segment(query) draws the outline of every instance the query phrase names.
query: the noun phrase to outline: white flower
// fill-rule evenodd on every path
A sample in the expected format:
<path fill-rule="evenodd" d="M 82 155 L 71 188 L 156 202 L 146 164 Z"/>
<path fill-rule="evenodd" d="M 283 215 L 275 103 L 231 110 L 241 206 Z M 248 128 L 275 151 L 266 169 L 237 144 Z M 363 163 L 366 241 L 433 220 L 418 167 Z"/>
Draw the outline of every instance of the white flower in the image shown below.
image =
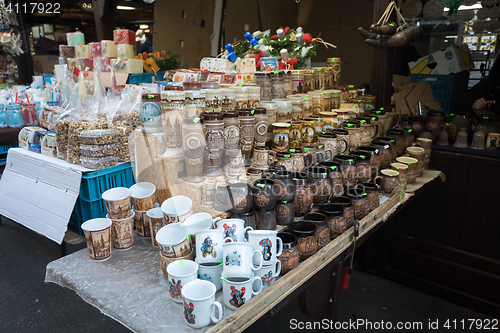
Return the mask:
<path fill-rule="evenodd" d="M 297 33 L 299 33 L 303 31 L 303 28 L 302 27 L 298 27 L 296 30 Z"/>
<path fill-rule="evenodd" d="M 313 48 L 312 44 L 311 46 L 309 46 L 302 48 L 301 54 L 303 59 L 304 58 L 305 58 L 307 53 L 308 53 L 309 50 Z"/>
<path fill-rule="evenodd" d="M 256 31 L 251 35 L 254 37 L 259 36 L 261 33 L 261 31 Z"/>

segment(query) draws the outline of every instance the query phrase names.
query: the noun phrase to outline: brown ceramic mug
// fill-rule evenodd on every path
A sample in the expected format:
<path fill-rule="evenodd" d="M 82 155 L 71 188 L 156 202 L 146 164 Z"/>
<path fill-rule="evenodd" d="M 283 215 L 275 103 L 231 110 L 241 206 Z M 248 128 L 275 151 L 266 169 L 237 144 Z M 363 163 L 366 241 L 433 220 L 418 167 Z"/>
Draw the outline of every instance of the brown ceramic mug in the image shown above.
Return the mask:
<path fill-rule="evenodd" d="M 398 162 L 394 163 L 392 163 L 390 167 L 398 172 L 399 172 L 399 182 L 403 187 L 405 189 L 407 188 L 408 178 L 408 169 L 409 169 L 407 164 L 403 164 Z"/>
<path fill-rule="evenodd" d="M 428 169 L 429 167 L 430 159 L 432 148 L 432 140 L 427 138 L 417 138 L 416 143 L 417 146 L 421 147 L 425 150 L 424 165 L 424 169 Z"/>
<path fill-rule="evenodd" d="M 280 232 L 276 235 L 282 240 L 283 245 L 283 249 L 282 253 L 278 258 L 282 265 L 281 269 L 281 273 L 284 274 L 291 270 L 299 265 L 300 257 L 300 253 L 298 244 L 296 236 L 288 232 Z"/>
<path fill-rule="evenodd" d="M 418 160 L 414 158 L 410 157 L 406 157 L 402 156 L 404 157 L 399 157 L 395 160 L 398 162 L 404 164 L 408 166 L 407 179 L 407 183 L 409 184 L 413 184 L 416 180 L 418 171 L 417 168 Z"/>
<path fill-rule="evenodd" d="M 270 167 L 268 166 L 271 165 L 277 161 L 276 156 L 276 152 L 264 146 L 255 146 L 254 149 L 253 154 L 252 167 L 256 169 L 262 169 L 266 170 Z"/>
<path fill-rule="evenodd" d="M 385 194 L 390 195 L 399 184 L 399 172 L 396 171 L 391 169 L 385 169 L 380 172 L 380 176 L 375 177 L 375 183 L 381 187 L 381 189 Z"/>
<path fill-rule="evenodd" d="M 420 147 L 408 147 L 406 150 L 406 154 L 410 157 L 412 157 L 418 160 L 417 167 L 417 177 L 422 177 L 423 175 L 424 169 L 425 149 Z"/>
<path fill-rule="evenodd" d="M 291 233 L 297 237 L 297 241 L 299 246 L 300 259 L 304 260 L 308 258 L 314 254 L 317 250 L 317 244 L 315 236 L 315 233 L 317 229 L 316 225 L 312 222 L 301 220 L 299 220 L 292 223 L 288 227 Z"/>

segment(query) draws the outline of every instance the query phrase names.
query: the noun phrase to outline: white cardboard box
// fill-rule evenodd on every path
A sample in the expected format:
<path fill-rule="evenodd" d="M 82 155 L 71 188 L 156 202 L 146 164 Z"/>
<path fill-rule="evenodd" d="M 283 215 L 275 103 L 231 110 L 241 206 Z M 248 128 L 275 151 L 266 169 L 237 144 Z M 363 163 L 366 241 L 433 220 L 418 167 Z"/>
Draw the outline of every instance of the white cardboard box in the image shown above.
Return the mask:
<path fill-rule="evenodd" d="M 454 45 L 445 49 L 437 51 L 425 57 L 421 58 L 414 62 L 409 62 L 409 67 L 412 74 L 423 74 L 444 75 L 466 71 L 474 68 L 474 64 L 467 45 Z"/>

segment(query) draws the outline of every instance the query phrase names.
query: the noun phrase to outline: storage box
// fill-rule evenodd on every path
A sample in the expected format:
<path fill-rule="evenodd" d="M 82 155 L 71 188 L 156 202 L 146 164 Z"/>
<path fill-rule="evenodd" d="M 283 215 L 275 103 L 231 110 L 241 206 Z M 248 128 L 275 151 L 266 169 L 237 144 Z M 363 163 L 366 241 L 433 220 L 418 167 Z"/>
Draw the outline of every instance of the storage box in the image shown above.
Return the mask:
<path fill-rule="evenodd" d="M 82 45 L 75 47 L 75 57 L 81 59 L 88 58 L 90 57 L 89 46 L 87 45 Z"/>
<path fill-rule="evenodd" d="M 437 51 L 425 57 L 421 58 L 415 62 L 409 62 L 410 72 L 413 74 L 427 74 L 440 75 L 460 72 L 469 70 L 474 68 L 474 64 L 467 45 L 454 45 L 442 50 Z"/>
<path fill-rule="evenodd" d="M 58 57 L 59 56 L 49 55 L 36 55 L 34 56 L 33 57 L 33 67 L 35 72 L 38 73 L 53 73 L 54 71 L 54 66 L 58 64 L 59 64 Z"/>
<path fill-rule="evenodd" d="M 115 30 L 114 29 L 113 34 L 114 43 L 117 45 L 123 44 L 127 44 L 135 46 L 136 44 L 135 38 L 136 40 L 135 32 L 130 30 Z"/>

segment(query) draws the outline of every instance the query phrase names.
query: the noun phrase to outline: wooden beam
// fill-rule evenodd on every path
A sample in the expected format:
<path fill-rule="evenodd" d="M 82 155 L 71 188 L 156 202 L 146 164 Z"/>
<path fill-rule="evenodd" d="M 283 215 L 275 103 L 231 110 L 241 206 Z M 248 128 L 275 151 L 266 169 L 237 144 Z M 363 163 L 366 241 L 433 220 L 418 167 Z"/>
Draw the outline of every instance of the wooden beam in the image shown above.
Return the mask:
<path fill-rule="evenodd" d="M 95 23 L 97 35 L 97 40 L 113 40 L 113 31 L 115 27 L 116 1 L 117 0 L 93 0 L 94 13 Z"/>

